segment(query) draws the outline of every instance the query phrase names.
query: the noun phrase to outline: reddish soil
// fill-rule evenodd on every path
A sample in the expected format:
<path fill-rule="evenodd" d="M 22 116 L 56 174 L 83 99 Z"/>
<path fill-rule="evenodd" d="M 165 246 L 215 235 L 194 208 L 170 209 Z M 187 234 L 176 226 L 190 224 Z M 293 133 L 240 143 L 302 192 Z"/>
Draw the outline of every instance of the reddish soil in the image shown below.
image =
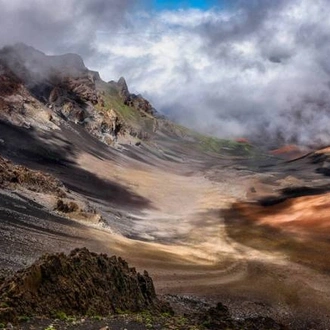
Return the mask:
<path fill-rule="evenodd" d="M 271 154 L 288 160 L 292 160 L 301 157 L 307 153 L 309 151 L 304 150 L 299 147 L 295 145 L 287 145 L 271 151 L 270 152 Z"/>

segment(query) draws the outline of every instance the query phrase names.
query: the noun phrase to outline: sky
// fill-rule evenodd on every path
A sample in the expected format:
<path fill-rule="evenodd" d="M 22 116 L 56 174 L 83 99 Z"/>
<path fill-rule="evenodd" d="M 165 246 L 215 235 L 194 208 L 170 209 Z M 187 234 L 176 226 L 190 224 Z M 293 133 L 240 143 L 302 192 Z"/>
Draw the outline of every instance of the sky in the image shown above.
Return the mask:
<path fill-rule="evenodd" d="M 165 0 L 154 0 L 153 3 L 154 8 L 156 11 L 165 10 L 174 10 L 183 9 L 196 8 L 203 10 L 207 10 L 213 7 L 214 6 L 218 6 L 223 4 L 219 2 L 221 1 L 211 0 L 195 0 L 185 1 Z"/>
<path fill-rule="evenodd" d="M 214 1 L 106 0 L 0 0 L 0 45 L 23 42 L 49 54 L 72 52 L 80 54 L 89 68 L 99 71 L 104 80 L 117 80 L 124 75 L 132 92 L 141 94 L 152 102 L 156 109 L 174 120 L 201 132 L 224 138 L 248 138 L 259 143 L 272 145 L 292 143 L 309 146 L 330 145 L 330 22 L 328 15 L 330 8 L 330 0 L 230 0 Z"/>

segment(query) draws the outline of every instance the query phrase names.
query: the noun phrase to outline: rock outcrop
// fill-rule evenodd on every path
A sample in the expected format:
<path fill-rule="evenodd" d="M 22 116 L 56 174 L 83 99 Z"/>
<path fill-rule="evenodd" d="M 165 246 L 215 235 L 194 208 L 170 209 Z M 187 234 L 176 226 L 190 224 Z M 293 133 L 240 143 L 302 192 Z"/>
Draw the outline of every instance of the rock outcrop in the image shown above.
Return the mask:
<path fill-rule="evenodd" d="M 138 95 L 130 93 L 126 82 L 124 78 L 122 76 L 117 83 L 113 82 L 113 81 L 109 83 L 111 84 L 117 88 L 118 92 L 124 103 L 126 105 L 133 108 L 137 111 L 138 111 L 143 115 L 148 114 L 154 116 L 156 112 L 156 111 L 149 102 L 140 95 Z"/>
<path fill-rule="evenodd" d="M 89 252 L 86 248 L 73 250 L 68 256 L 63 254 L 45 255 L 30 267 L 17 273 L 14 277 L 5 281 L 0 288 L 0 306 L 5 306 L 0 308 L 0 321 L 14 321 L 15 316 L 26 315 L 43 315 L 53 317 L 56 313 L 61 312 L 71 315 L 107 315 L 122 311 L 136 312 L 146 310 L 153 312 L 171 312 L 169 305 L 162 302 L 157 298 L 152 280 L 146 271 L 142 275 L 133 268 L 129 268 L 128 264 L 123 260 L 114 256 L 110 257 Z"/>
<path fill-rule="evenodd" d="M 24 188 L 33 191 L 43 193 L 50 193 L 55 194 L 58 196 L 65 196 L 64 187 L 62 182 L 48 174 L 32 170 L 24 166 L 20 165 L 15 165 L 11 162 L 0 156 L 0 188 L 4 188 L 9 187 L 14 188 L 17 186 L 20 188 Z"/>

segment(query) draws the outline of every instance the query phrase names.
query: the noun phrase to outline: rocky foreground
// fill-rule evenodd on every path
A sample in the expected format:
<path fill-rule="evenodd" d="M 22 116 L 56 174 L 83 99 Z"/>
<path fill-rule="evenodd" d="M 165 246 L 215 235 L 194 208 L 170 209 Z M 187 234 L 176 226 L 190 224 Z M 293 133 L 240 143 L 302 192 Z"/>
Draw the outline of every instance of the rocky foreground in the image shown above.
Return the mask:
<path fill-rule="evenodd" d="M 189 311 L 183 315 L 175 315 L 169 302 L 158 298 L 152 280 L 146 271 L 142 275 L 128 265 L 123 259 L 89 252 L 86 248 L 73 250 L 68 256 L 63 254 L 45 255 L 28 268 L 17 272 L 14 276 L 0 281 L 0 327 L 7 327 L 12 329 L 13 323 L 17 329 L 46 329 L 92 329 L 102 325 L 107 326 L 112 325 L 116 328 L 126 324 L 126 329 L 267 329 L 285 329 L 280 325 L 268 318 L 258 318 L 243 320 L 236 320 L 232 319 L 227 308 L 220 303 L 215 307 L 208 308 L 199 303 L 191 304 L 188 299 L 185 304 Z M 173 306 L 182 303 L 182 299 L 170 297 Z"/>

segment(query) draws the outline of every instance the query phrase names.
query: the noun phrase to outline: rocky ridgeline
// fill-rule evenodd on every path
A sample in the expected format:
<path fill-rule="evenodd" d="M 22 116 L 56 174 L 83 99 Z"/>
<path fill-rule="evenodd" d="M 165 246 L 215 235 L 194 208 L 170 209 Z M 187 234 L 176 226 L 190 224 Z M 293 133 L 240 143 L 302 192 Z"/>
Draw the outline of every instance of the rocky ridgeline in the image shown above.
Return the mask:
<path fill-rule="evenodd" d="M 68 315 L 107 315 L 122 311 L 138 312 L 142 311 L 159 312 L 171 312 L 170 306 L 157 298 L 152 280 L 146 272 L 142 275 L 133 268 L 129 268 L 128 264 L 123 259 L 89 252 L 86 248 L 73 250 L 68 256 L 62 254 L 46 255 L 40 259 L 27 269 L 18 272 L 11 278 L 4 281 L 0 288 L 0 322 L 16 321 L 21 315 L 54 317 L 58 313 L 64 313 Z"/>
<path fill-rule="evenodd" d="M 142 129 L 137 131 L 132 125 L 121 118 L 119 110 L 111 106 L 105 107 L 104 90 L 110 87 L 115 90 L 122 104 L 129 107 L 136 112 L 137 117 L 155 116 L 155 111 L 151 104 L 140 95 L 131 94 L 123 77 L 117 82 L 104 83 L 98 73 L 87 69 L 81 57 L 74 54 L 67 54 L 59 56 L 48 56 L 43 53 L 23 44 L 19 44 L 0 49 L 0 87 L 1 91 L 0 104 L 0 119 L 7 120 L 19 126 L 57 128 L 63 120 L 73 122 L 82 126 L 91 134 L 100 140 L 110 145 L 121 137 L 130 136 L 144 139 L 146 132 Z"/>
<path fill-rule="evenodd" d="M 0 188 L 24 188 L 35 192 L 55 194 L 59 197 L 63 197 L 66 195 L 64 191 L 64 186 L 62 182 L 48 174 L 32 170 L 24 166 L 20 165 L 15 165 L 10 161 L 0 156 Z"/>

